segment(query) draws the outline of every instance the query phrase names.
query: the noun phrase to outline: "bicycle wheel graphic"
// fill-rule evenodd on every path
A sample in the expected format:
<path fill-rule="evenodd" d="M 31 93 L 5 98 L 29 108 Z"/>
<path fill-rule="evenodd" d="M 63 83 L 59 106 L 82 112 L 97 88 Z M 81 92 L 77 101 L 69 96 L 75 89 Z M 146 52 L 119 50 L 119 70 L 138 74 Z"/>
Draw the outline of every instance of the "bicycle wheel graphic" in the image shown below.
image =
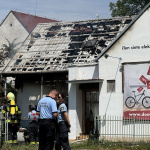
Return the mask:
<path fill-rule="evenodd" d="M 150 97 L 149 96 L 145 96 L 142 101 L 142 105 L 146 108 L 150 108 Z"/>
<path fill-rule="evenodd" d="M 129 108 L 133 108 L 135 105 L 135 99 L 132 97 L 128 97 L 125 102 L 125 105 Z"/>

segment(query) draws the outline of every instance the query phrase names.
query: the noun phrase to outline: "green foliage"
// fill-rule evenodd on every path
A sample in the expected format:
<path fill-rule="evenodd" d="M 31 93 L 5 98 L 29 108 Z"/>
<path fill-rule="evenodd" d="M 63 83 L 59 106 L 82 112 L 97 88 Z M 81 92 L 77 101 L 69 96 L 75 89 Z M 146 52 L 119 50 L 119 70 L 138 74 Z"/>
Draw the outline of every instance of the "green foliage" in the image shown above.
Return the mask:
<path fill-rule="evenodd" d="M 109 6 L 110 8 L 112 18 L 113 17 L 116 17 L 120 16 L 118 17 L 133 15 L 137 15 L 149 2 L 149 0 L 117 0 L 117 2 L 116 3 L 110 2 Z"/>
<path fill-rule="evenodd" d="M 5 38 L 8 44 L 3 44 L 1 49 L 0 50 L 0 62 L 2 62 L 6 59 L 5 58 L 9 57 L 9 54 L 14 50 L 15 44 L 16 39 L 15 39 L 11 42 L 6 38 Z"/>

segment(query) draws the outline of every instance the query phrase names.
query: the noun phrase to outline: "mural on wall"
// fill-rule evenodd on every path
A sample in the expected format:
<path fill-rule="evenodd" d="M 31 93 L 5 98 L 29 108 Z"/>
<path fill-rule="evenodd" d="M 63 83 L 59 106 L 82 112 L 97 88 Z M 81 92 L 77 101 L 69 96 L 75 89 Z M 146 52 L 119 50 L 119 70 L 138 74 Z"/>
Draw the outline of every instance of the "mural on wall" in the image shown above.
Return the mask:
<path fill-rule="evenodd" d="M 123 115 L 124 119 L 134 118 L 135 116 L 135 119 L 145 119 L 150 120 L 150 63 L 143 63 L 139 64 L 125 64 L 124 67 L 124 110 Z"/>

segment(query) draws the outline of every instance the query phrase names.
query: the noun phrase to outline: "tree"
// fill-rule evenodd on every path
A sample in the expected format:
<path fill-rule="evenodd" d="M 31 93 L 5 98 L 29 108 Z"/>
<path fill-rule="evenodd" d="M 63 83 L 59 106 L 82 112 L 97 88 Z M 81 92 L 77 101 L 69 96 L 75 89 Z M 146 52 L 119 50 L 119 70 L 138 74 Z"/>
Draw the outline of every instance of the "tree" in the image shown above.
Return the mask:
<path fill-rule="evenodd" d="M 118 17 L 119 15 L 119 17 L 123 16 L 136 15 L 149 3 L 149 0 L 117 0 L 117 2 L 116 3 L 110 2 L 109 6 L 110 8 L 112 18 L 113 17 Z"/>
<path fill-rule="evenodd" d="M 15 40 L 17 39 L 15 39 L 11 42 L 7 39 L 5 40 L 9 43 L 7 44 L 3 44 L 1 49 L 0 47 L 0 64 L 3 63 L 4 60 L 8 57 L 11 52 L 13 52 L 15 45 Z"/>
<path fill-rule="evenodd" d="M 8 58 L 10 53 L 13 52 L 15 45 L 15 40 L 17 39 L 15 39 L 11 42 L 7 39 L 5 38 L 8 43 L 9 44 L 3 44 L 1 48 L 0 49 L 0 67 L 4 66 L 4 62 L 6 58 Z M 5 82 L 1 75 L 1 72 L 0 75 L 0 106 L 1 106 L 3 102 L 6 98 L 5 95 L 5 91 L 4 86 Z M 7 87 L 6 91 L 7 93 L 11 91 L 11 92 L 16 93 L 16 90 L 12 87 L 10 83 L 6 83 Z"/>

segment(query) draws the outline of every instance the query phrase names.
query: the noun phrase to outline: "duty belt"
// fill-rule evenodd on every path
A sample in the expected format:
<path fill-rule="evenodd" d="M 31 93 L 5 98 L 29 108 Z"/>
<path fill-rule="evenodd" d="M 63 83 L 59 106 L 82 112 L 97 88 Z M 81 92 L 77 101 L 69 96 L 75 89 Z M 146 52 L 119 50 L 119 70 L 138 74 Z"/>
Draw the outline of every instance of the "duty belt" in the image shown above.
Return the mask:
<path fill-rule="evenodd" d="M 38 120 L 55 120 L 53 119 L 48 119 L 45 118 L 41 119 Z"/>
<path fill-rule="evenodd" d="M 61 125 L 62 124 L 66 124 L 66 122 L 64 121 L 62 121 L 57 124 Z"/>

